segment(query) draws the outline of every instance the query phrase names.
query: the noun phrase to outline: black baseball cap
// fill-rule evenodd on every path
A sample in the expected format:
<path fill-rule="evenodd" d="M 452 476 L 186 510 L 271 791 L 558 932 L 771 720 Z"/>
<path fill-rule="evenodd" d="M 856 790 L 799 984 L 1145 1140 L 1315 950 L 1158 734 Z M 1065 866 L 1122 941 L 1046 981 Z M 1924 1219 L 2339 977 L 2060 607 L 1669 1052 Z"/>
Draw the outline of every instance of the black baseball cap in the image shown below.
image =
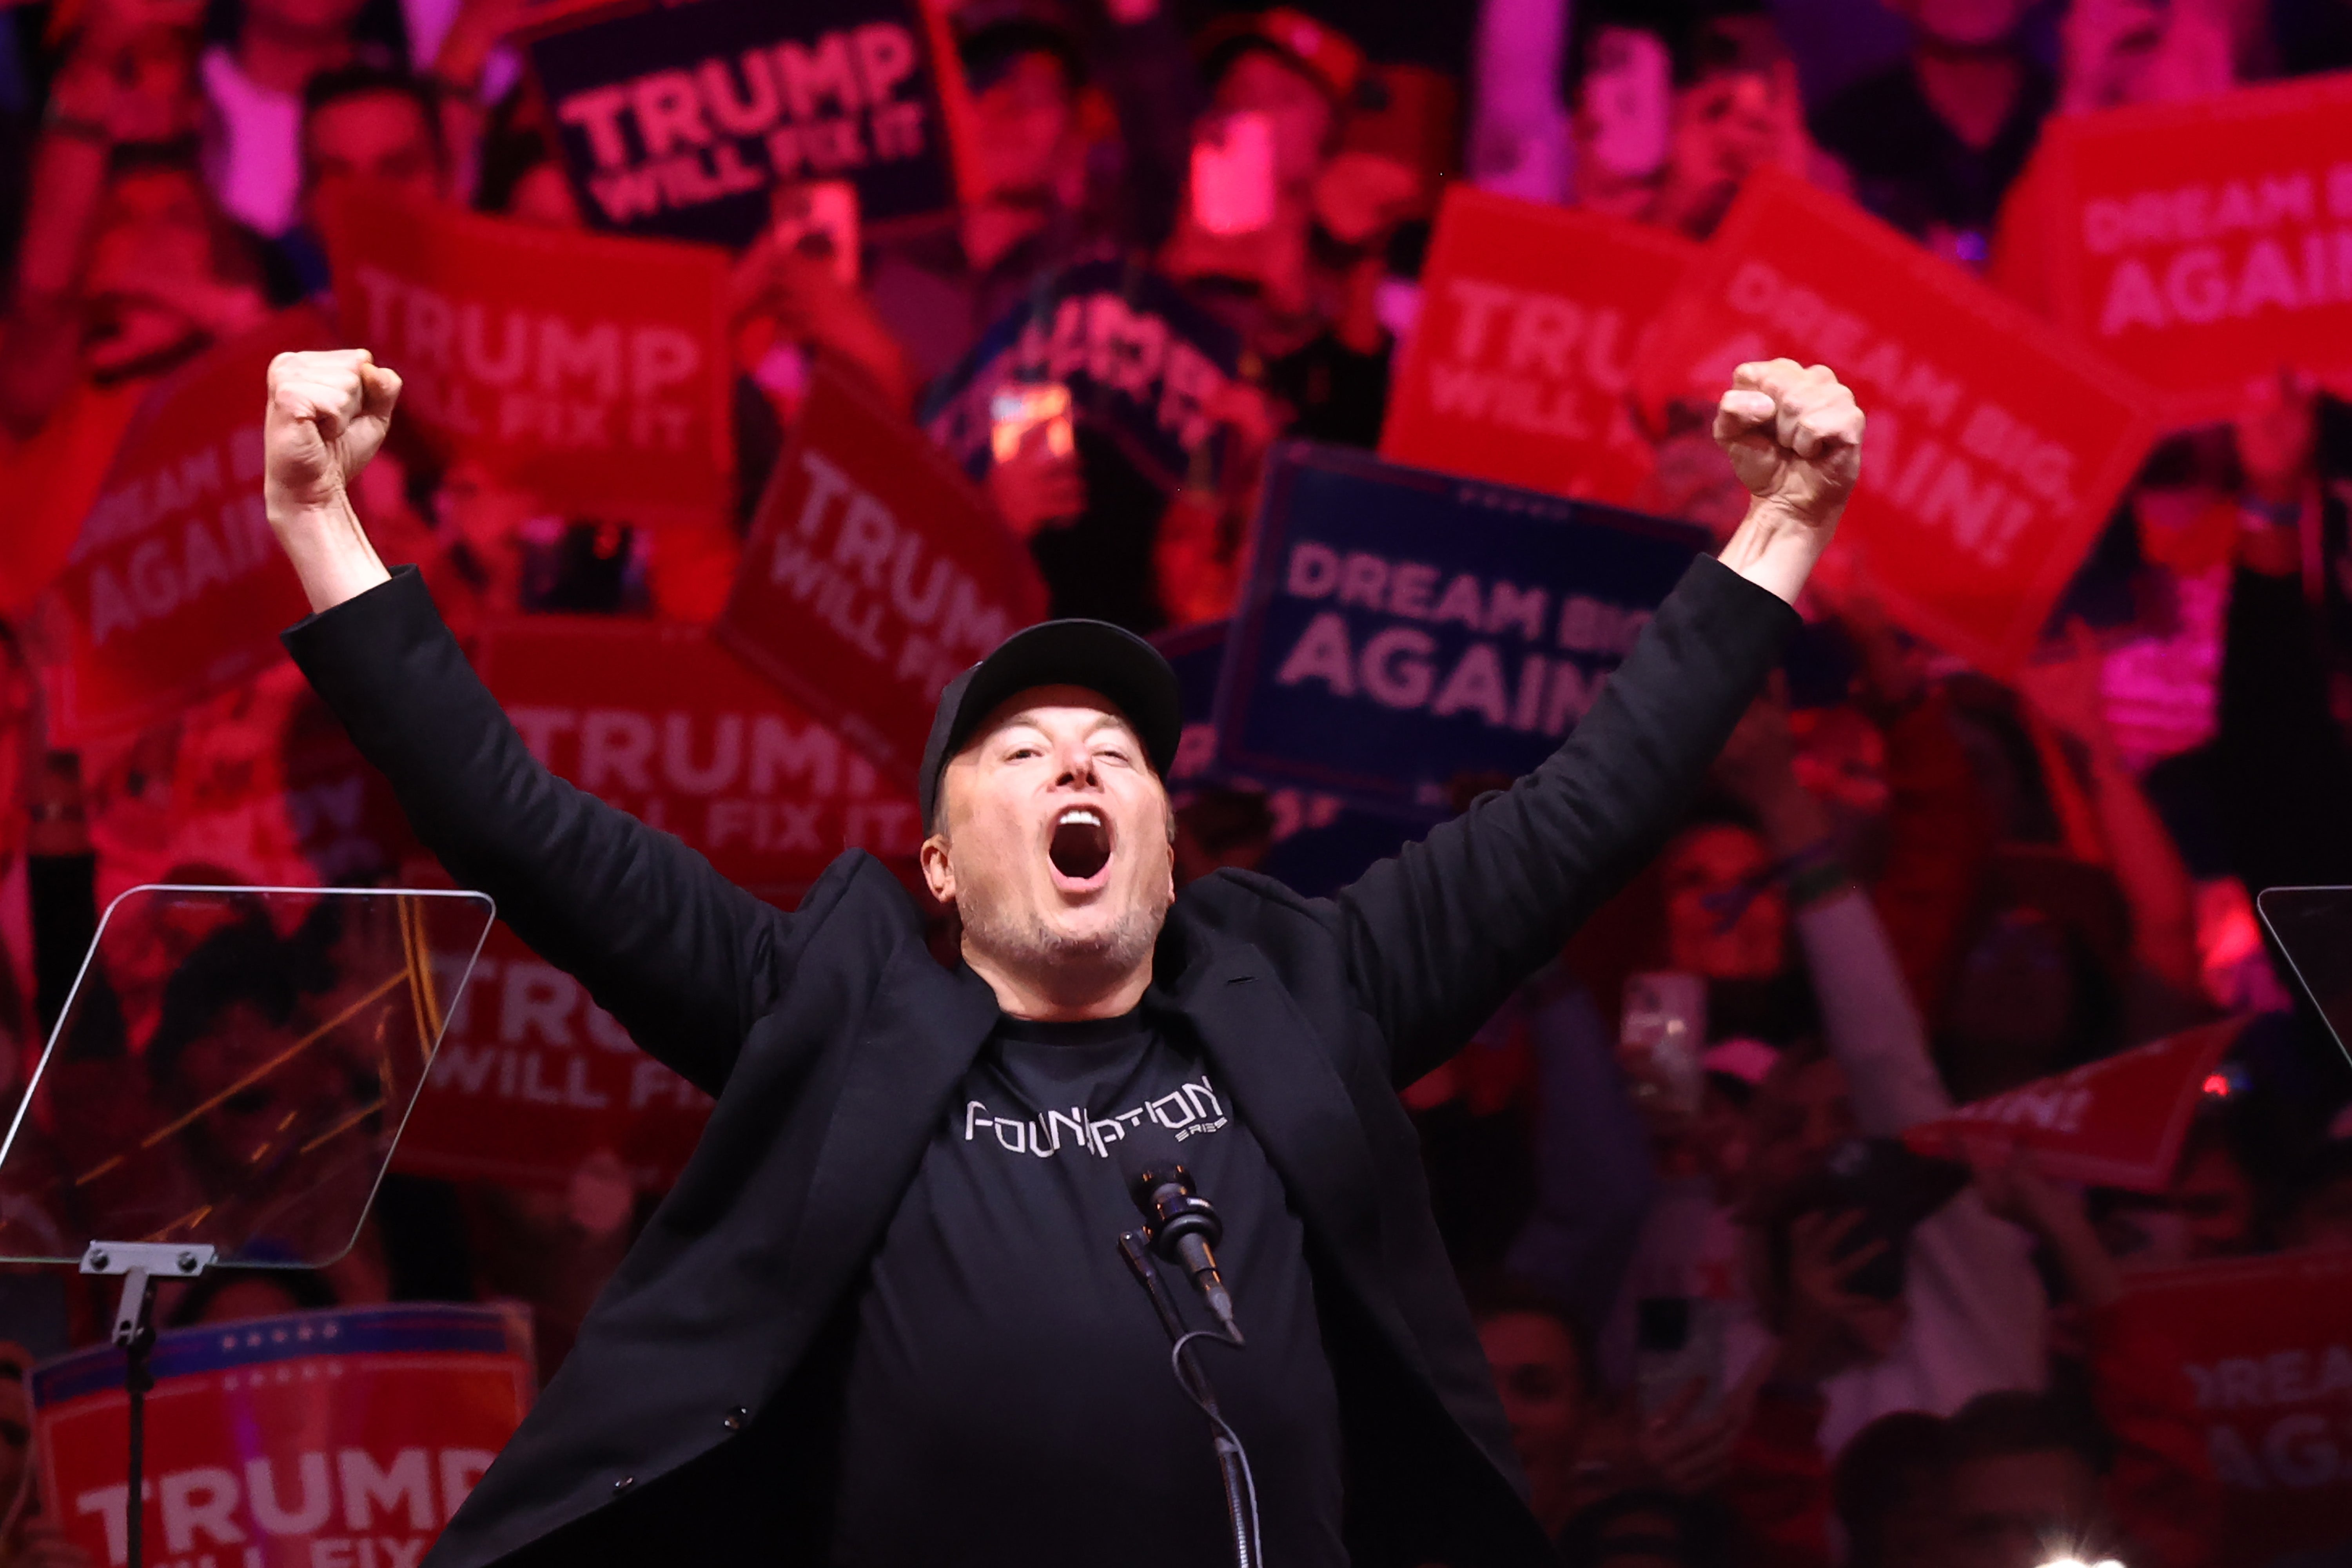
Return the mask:
<path fill-rule="evenodd" d="M 985 658 L 955 676 L 941 693 L 922 759 L 919 798 L 926 834 L 934 830 L 940 780 L 946 766 L 992 712 L 1022 691 L 1046 685 L 1076 685 L 1106 696 L 1120 709 L 1139 737 L 1154 769 L 1164 779 L 1171 771 L 1182 727 L 1180 688 L 1172 666 L 1148 641 L 1109 622 L 1082 619 L 1063 619 L 1038 623 L 1013 633 Z"/>

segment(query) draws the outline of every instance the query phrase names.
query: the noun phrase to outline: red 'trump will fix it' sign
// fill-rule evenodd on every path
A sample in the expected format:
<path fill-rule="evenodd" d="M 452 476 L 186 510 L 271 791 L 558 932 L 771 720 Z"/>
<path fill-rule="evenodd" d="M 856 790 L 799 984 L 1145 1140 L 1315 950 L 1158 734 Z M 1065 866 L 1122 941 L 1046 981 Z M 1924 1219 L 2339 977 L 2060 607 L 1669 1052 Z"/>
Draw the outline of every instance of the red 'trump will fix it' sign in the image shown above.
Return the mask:
<path fill-rule="evenodd" d="M 1450 187 L 1439 216 L 1424 275 L 1424 310 L 1397 371 L 1379 452 L 1387 459 L 1572 497 L 1629 502 L 1650 466 L 1650 450 L 1630 423 L 1626 399 L 1642 336 L 1700 249 L 1674 235 L 1610 216 L 1512 200 L 1458 183 Z"/>

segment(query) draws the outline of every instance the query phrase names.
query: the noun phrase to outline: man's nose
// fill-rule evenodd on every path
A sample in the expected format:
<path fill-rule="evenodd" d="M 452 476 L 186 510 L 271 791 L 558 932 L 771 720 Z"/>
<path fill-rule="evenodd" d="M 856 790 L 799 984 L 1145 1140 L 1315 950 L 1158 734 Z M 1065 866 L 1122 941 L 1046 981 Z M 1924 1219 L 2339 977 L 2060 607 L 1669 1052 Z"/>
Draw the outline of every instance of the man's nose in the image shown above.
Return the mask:
<path fill-rule="evenodd" d="M 1099 787 L 1099 778 L 1094 755 L 1089 747 L 1080 744 L 1063 748 L 1059 760 L 1060 768 L 1056 780 L 1057 785 L 1087 788 Z"/>

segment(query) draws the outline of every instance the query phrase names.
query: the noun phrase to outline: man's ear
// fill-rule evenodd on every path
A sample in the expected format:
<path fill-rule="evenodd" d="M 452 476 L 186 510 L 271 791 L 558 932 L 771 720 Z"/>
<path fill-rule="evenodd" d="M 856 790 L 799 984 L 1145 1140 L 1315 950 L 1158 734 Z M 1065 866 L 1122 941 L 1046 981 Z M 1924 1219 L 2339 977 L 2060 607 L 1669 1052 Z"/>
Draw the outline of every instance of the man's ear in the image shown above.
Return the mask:
<path fill-rule="evenodd" d="M 944 834 L 935 833 L 925 840 L 919 852 L 919 863 L 927 886 L 934 898 L 942 904 L 953 906 L 956 896 L 956 883 L 949 853 L 948 840 Z"/>

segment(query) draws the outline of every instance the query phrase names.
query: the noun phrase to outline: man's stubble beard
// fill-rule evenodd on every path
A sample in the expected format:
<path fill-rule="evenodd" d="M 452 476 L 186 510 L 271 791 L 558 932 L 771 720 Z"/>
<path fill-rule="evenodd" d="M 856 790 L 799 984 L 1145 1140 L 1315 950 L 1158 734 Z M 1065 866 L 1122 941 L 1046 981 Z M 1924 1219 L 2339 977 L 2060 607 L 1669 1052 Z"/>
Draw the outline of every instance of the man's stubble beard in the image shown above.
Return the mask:
<path fill-rule="evenodd" d="M 1106 976 L 1126 976 L 1149 956 L 1164 925 L 1165 910 L 1130 903 L 1116 920 L 1089 936 L 1076 936 L 1054 930 L 1029 907 L 1004 908 L 993 903 L 960 899 L 958 910 L 966 944 L 1016 972 L 1040 973 L 1055 967 L 1086 969 Z"/>

